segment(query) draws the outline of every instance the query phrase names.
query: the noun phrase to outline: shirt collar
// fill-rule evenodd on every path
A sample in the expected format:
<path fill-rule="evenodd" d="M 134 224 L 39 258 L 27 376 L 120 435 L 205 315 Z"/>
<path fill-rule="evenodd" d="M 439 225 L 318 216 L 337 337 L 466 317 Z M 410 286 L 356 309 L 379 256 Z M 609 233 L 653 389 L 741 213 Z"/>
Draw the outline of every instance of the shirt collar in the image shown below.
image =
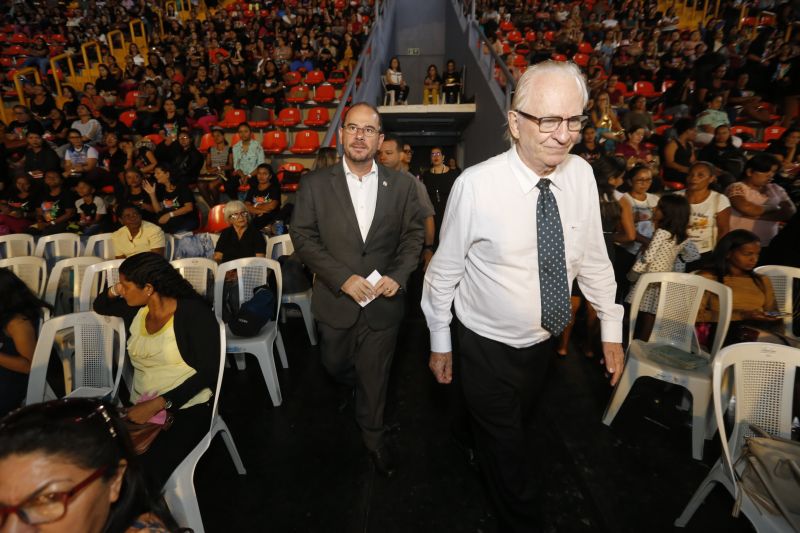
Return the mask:
<path fill-rule="evenodd" d="M 367 179 L 373 176 L 377 177 L 378 172 L 378 168 L 377 164 L 373 159 L 371 168 L 369 172 L 362 177 L 364 178 L 359 178 L 356 174 L 351 171 L 346 162 L 346 160 L 343 156 L 342 161 L 343 167 L 346 177 L 354 179 L 358 181 L 362 181 L 363 179 Z"/>
<path fill-rule="evenodd" d="M 516 143 L 508 152 L 508 157 L 509 163 L 523 193 L 526 194 L 536 187 L 541 177 L 527 166 L 518 155 Z M 563 161 L 553 172 L 544 178 L 550 180 L 552 185 L 558 188 L 561 188 L 559 184 L 560 169 L 563 164 Z"/>

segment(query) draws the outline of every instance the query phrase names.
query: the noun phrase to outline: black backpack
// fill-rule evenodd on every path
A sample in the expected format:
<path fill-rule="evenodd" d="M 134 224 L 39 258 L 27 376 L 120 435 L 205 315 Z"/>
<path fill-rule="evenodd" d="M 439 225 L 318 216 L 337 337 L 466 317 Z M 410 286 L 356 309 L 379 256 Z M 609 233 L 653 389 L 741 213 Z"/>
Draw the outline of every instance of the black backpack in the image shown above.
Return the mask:
<path fill-rule="evenodd" d="M 230 330 L 233 334 L 242 337 L 251 337 L 257 335 L 268 321 L 275 319 L 276 315 L 277 304 L 275 296 L 272 289 L 267 285 L 262 285 L 254 289 L 252 298 L 240 305 L 238 311 L 228 310 L 229 319 L 227 323 Z"/>

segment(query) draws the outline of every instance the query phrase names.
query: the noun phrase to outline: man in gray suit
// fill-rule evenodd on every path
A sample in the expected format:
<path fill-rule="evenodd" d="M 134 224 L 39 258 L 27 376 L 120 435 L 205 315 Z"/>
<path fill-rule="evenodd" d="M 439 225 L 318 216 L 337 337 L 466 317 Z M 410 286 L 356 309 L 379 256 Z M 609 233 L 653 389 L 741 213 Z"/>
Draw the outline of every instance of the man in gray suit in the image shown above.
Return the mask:
<path fill-rule="evenodd" d="M 417 265 L 422 247 L 424 229 L 414 182 L 410 177 L 377 164 L 374 157 L 383 139 L 380 116 L 375 108 L 365 103 L 356 103 L 347 113 L 338 132 L 345 151 L 342 163 L 309 174 L 301 180 L 292 217 L 291 235 L 294 246 L 302 261 L 316 274 L 311 308 L 319 324 L 322 363 L 337 381 L 355 389 L 355 414 L 366 446 L 378 471 L 390 477 L 395 469 L 393 459 L 384 442 L 383 414 L 390 369 L 400 323 L 404 315 L 404 297 L 398 294 Z M 372 273 L 374 284 L 367 279 Z"/>

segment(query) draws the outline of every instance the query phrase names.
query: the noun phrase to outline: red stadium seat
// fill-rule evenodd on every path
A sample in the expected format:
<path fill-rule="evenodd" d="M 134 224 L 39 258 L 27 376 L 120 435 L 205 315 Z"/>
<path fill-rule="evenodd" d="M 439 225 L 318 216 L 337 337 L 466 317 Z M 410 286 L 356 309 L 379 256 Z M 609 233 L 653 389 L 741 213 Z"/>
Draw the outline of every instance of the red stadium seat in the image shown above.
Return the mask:
<path fill-rule="evenodd" d="M 624 97 L 629 97 L 633 95 L 634 93 L 628 90 L 627 86 L 624 82 L 620 81 L 619 80 L 616 84 L 614 89 L 623 93 Z"/>
<path fill-rule="evenodd" d="M 316 152 L 320 145 L 319 136 L 316 131 L 306 130 L 298 132 L 295 136 L 294 143 L 290 150 L 292 153 L 299 154 L 308 154 Z"/>
<path fill-rule="evenodd" d="M 316 103 L 327 103 L 332 102 L 336 99 L 336 95 L 334 86 L 328 83 L 324 83 L 316 88 L 314 99 Z"/>
<path fill-rule="evenodd" d="M 242 123 L 247 121 L 246 111 L 241 109 L 230 109 L 224 113 L 223 118 L 217 125 L 224 128 L 236 128 Z"/>
<path fill-rule="evenodd" d="M 282 127 L 289 127 L 299 125 L 302 119 L 302 115 L 300 109 L 296 107 L 288 107 L 281 110 L 274 122 L 275 126 Z"/>
<path fill-rule="evenodd" d="M 211 233 L 218 233 L 231 225 L 225 220 L 224 211 L 225 204 L 219 204 L 212 207 L 209 212 L 207 225 L 206 226 L 205 231 Z"/>
<path fill-rule="evenodd" d="M 530 47 L 527 42 L 522 41 L 524 42 L 519 43 L 514 47 L 514 51 L 516 54 L 523 55 L 527 56 L 531 51 Z"/>
<path fill-rule="evenodd" d="M 272 130 L 264 134 L 262 142 L 262 146 L 267 154 L 278 154 L 284 152 L 288 146 L 287 138 L 285 132 L 278 130 Z"/>
<path fill-rule="evenodd" d="M 302 173 L 305 167 L 301 163 L 293 162 L 289 162 L 280 166 L 277 174 L 278 180 L 281 185 L 281 190 L 284 192 L 294 192 L 297 190 Z"/>
<path fill-rule="evenodd" d="M 302 74 L 295 71 L 291 71 L 284 74 L 284 81 L 287 86 L 291 87 L 298 84 L 302 82 L 303 78 Z"/>
<path fill-rule="evenodd" d="M 515 44 L 523 41 L 523 37 L 522 33 L 516 30 L 512 30 L 514 31 L 511 31 L 507 34 L 506 39 L 510 42 Z"/>
<path fill-rule="evenodd" d="M 242 141 L 238 133 L 234 133 L 231 138 L 230 145 L 232 147 Z"/>
<path fill-rule="evenodd" d="M 503 54 L 501 55 L 506 55 L 510 54 L 512 50 L 510 42 L 504 41 L 502 43 Z"/>
<path fill-rule="evenodd" d="M 763 141 L 767 143 L 780 138 L 785 132 L 786 128 L 779 126 L 770 126 L 765 129 L 763 136 Z"/>
<path fill-rule="evenodd" d="M 13 45 L 4 49 L 2 52 L 3 55 L 12 56 L 19 56 L 28 55 L 24 47 L 19 45 Z"/>
<path fill-rule="evenodd" d="M 304 83 L 311 86 L 315 86 L 319 85 L 325 81 L 325 77 L 323 71 L 316 69 L 311 71 L 305 76 Z"/>
<path fill-rule="evenodd" d="M 675 84 L 677 82 L 674 80 L 664 80 L 662 84 L 661 91 L 665 92 Z"/>
<path fill-rule="evenodd" d="M 210 132 L 204 134 L 201 138 L 200 143 L 198 149 L 201 153 L 207 153 L 214 144 L 213 138 L 213 134 Z"/>
<path fill-rule="evenodd" d="M 514 24 L 512 22 L 508 21 L 504 21 L 499 25 L 499 29 L 504 32 L 510 32 L 515 30 Z"/>
<path fill-rule="evenodd" d="M 123 111 L 119 116 L 118 120 L 124 124 L 130 129 L 133 125 L 133 124 L 137 117 L 136 112 L 132 110 Z"/>
<path fill-rule="evenodd" d="M 286 101 L 294 104 L 298 104 L 306 102 L 309 98 L 310 88 L 305 84 L 299 84 L 290 88 L 286 97 Z"/>
<path fill-rule="evenodd" d="M 663 94 L 659 92 L 656 92 L 654 87 L 652 83 L 648 81 L 637 81 L 634 85 L 634 92 L 636 95 L 645 96 L 646 98 L 650 98 L 657 97 Z"/>
<path fill-rule="evenodd" d="M 527 61 L 525 57 L 521 55 L 515 55 L 511 64 L 515 67 L 519 68 L 526 67 L 527 65 Z"/>
<path fill-rule="evenodd" d="M 554 53 L 551 57 L 554 61 L 566 62 L 567 61 L 567 57 L 566 55 Z"/>
<path fill-rule="evenodd" d="M 531 43 L 535 41 L 537 36 L 535 31 L 530 30 L 526 32 L 525 36 L 525 40 L 529 43 Z"/>
<path fill-rule="evenodd" d="M 594 48 L 591 43 L 584 41 L 579 44 L 578 52 L 589 55 L 593 53 L 594 53 Z"/>
<path fill-rule="evenodd" d="M 328 76 L 327 81 L 334 86 L 339 85 L 344 85 L 347 81 L 349 77 L 348 73 L 344 70 L 333 70 Z"/>
<path fill-rule="evenodd" d="M 121 104 L 118 103 L 119 107 L 128 108 L 135 108 L 137 104 L 137 99 L 140 93 L 139 91 L 134 90 L 127 92 Z"/>
<path fill-rule="evenodd" d="M 152 143 L 156 145 L 156 146 L 160 144 L 164 141 L 164 137 L 159 134 L 148 134 L 150 135 L 145 135 L 144 138 L 149 139 Z"/>
<path fill-rule="evenodd" d="M 17 33 L 11 36 L 10 42 L 14 44 L 28 44 L 30 41 L 26 34 L 21 33 Z"/>
<path fill-rule="evenodd" d="M 576 53 L 573 57 L 573 62 L 582 67 L 586 67 L 588 64 L 589 59 L 589 55 L 588 55 L 584 53 Z"/>
<path fill-rule="evenodd" d="M 746 151 L 763 151 L 768 147 L 769 143 L 765 142 L 761 142 L 757 140 L 757 133 L 755 129 L 751 127 L 738 125 L 733 125 L 731 129 L 732 134 L 738 136 L 746 135 L 750 137 L 751 141 L 745 142 L 742 143 L 742 149 Z"/>
<path fill-rule="evenodd" d="M 326 125 L 330 122 L 330 118 L 329 113 L 327 108 L 323 107 L 315 107 L 309 110 L 308 115 L 304 123 L 306 125 L 310 127 L 321 127 Z"/>
<path fill-rule="evenodd" d="M 549 31 L 545 32 L 545 40 L 548 40 L 546 41 L 551 42 L 555 40 L 555 35 L 556 35 L 554 31 Z"/>

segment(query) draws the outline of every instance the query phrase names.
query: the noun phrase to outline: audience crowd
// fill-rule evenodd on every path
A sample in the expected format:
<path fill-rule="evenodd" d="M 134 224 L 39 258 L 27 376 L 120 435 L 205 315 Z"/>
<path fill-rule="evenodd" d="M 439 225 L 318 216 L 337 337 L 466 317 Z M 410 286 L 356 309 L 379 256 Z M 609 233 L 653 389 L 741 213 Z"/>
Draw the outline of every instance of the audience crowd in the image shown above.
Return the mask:
<path fill-rule="evenodd" d="M 39 456 L 55 453 L 69 457 L 86 480 L 101 479 L 104 507 L 97 509 L 97 524 L 144 519 L 166 524 L 170 517 L 152 505 L 139 483 L 157 490 L 205 430 L 216 372 L 199 354 L 214 348 L 213 334 L 198 344 L 188 332 L 190 314 L 214 325 L 211 311 L 163 259 L 167 234 L 193 232 L 203 224 L 197 204 L 227 202 L 222 213 L 227 227 L 220 235 L 212 258 L 218 262 L 266 254 L 262 232 L 290 220 L 290 210 L 282 204 L 277 168 L 247 122 L 235 125 L 236 143 L 228 141 L 219 123 L 227 110 L 263 107 L 281 111 L 298 77 L 319 69 L 327 79 L 338 70 L 345 80 L 352 72 L 368 37 L 373 9 L 369 1 L 272 1 L 218 6 L 203 20 L 182 18 L 156 1 L 124 0 L 120 2 L 81 2 L 76 9 L 16 1 L 0 8 L 0 21 L 30 40 L 22 64 L 40 69 L 42 83 L 25 77 L 26 104 L 17 105 L 8 124 L 0 123 L 0 234 L 27 233 L 37 237 L 70 231 L 86 237 L 112 231 L 115 257 L 130 259 L 121 270 L 121 284 L 102 296 L 95 308 L 137 326 L 128 350 L 151 351 L 159 327 L 174 323 L 170 345 L 157 347 L 174 360 L 177 386 L 135 406 L 134 419 L 145 421 L 172 402 L 184 406 L 175 440 L 163 440 L 140 463 L 146 471 L 128 467 L 130 443 L 117 437 L 119 421 L 105 404 L 62 404 L 54 412 L 29 410 L 0 424 L 0 434 L 31 433 L 26 441 L 0 448 L 0 470 L 13 475 Z M 572 152 L 592 163 L 600 196 L 606 245 L 615 268 L 619 303 L 630 302 L 639 275 L 646 272 L 695 272 L 732 288 L 735 324 L 726 342 L 766 338 L 791 343 L 775 326 L 782 324 L 770 280 L 753 272 L 758 263 L 800 267 L 796 246 L 800 195 L 800 32 L 791 31 L 798 14 L 792 4 L 764 0 L 743 6 L 732 0 L 720 0 L 718 16 L 684 31 L 671 7 L 662 13 L 654 0 L 572 2 L 478 0 L 476 19 L 513 76 L 542 60 L 573 60 L 585 70 L 591 92 L 581 139 Z M 0 415 L 12 410 L 23 396 L 41 310 L 48 307 L 7 270 L 0 268 L 0 285 L 15 296 L 0 303 Z M 418 171 L 418 196 L 426 214 L 423 269 L 434 253 L 449 193 L 460 171 L 445 147 L 430 148 L 430 164 Z M 451 59 L 441 70 L 430 64 L 422 87 L 408 87 L 397 56 L 387 63 L 383 83 L 401 105 L 416 94 L 424 103 L 457 102 L 462 76 Z M 99 78 L 81 87 L 62 86 L 63 97 L 58 97 L 46 57 L 65 50 L 79 53 L 82 42 L 100 42 Z M 149 51 L 130 44 L 122 65 L 110 51 L 107 34 L 137 18 L 145 22 Z M 66 429 L 105 452 L 118 468 L 104 469 L 79 448 L 60 450 L 38 442 Z M 409 173 L 413 148 L 392 135 L 378 156 L 381 163 Z M 645 294 L 638 336 L 648 338 L 659 292 Z M 587 336 L 583 352 L 591 357 L 597 349 L 597 318 L 586 302 Z M 135 384 L 164 378 L 160 370 L 133 363 Z M 317 153 L 317 168 L 337 163 L 335 150 L 324 148 Z M 72 426 L 56 419 L 59 409 L 94 423 Z M 557 352 L 566 355 L 572 328 L 565 329 Z M 574 316 L 584 301 L 576 286 L 572 296 Z M 764 21 L 764 25 L 740 25 L 741 16 Z M 715 320 L 714 303 L 709 303 L 703 319 Z M 497 82 L 507 86 L 505 75 L 498 71 Z M 120 500 L 120 486 L 132 486 Z"/>

